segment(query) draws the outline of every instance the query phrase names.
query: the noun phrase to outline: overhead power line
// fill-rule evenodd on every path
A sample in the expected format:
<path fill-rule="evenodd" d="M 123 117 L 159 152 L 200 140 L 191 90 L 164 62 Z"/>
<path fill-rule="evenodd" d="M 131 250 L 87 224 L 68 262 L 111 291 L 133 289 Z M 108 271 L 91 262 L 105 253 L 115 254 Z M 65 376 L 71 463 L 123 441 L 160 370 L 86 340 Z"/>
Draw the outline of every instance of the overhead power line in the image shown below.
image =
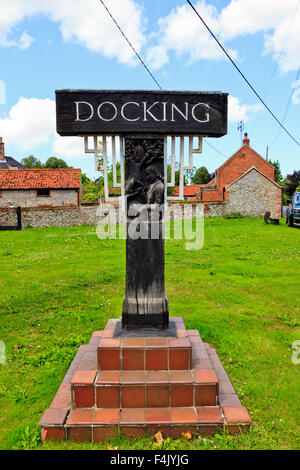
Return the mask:
<path fill-rule="evenodd" d="M 286 47 L 295 19 L 297 15 L 300 4 L 300 0 L 299 0 L 296 8 L 291 18 L 290 24 L 289 24 L 287 33 L 279 54 L 277 58 L 277 61 L 274 68 L 263 95 L 263 99 L 265 99 L 276 72 L 278 68 L 280 60 Z M 256 118 L 252 125 L 251 129 L 250 134 L 252 134 L 257 118 Z M 281 122 L 283 123 L 286 121 L 282 117 Z M 276 137 L 271 145 L 272 146 L 277 138 L 277 135 Z M 281 128 L 279 128 L 278 132 L 278 136 L 281 130 Z"/>
<path fill-rule="evenodd" d="M 294 12 L 293 13 L 290 24 L 289 24 L 287 33 L 284 41 L 277 59 L 277 62 L 275 66 L 263 96 L 264 99 L 268 92 L 269 88 L 276 72 L 278 68 L 279 63 L 285 49 L 296 17 L 297 15 L 300 4 L 300 0 L 299 0 L 296 8 Z"/>
<path fill-rule="evenodd" d="M 128 39 L 124 32 L 115 19 L 108 8 L 105 4 L 103 0 L 100 0 L 100 1 L 115 24 L 135 54 L 146 70 L 159 88 L 159 89 L 163 89 L 162 88 L 145 63 L 134 47 Z M 229 158 L 228 157 L 214 147 L 206 140 L 205 141 L 214 151 L 227 158 Z"/>
<path fill-rule="evenodd" d="M 286 107 L 282 117 L 282 120 L 283 124 L 285 122 L 292 99 L 293 93 L 294 93 L 294 89 L 292 89 L 290 93 Z M 280 135 L 281 127 L 279 127 L 277 132 L 274 138 L 272 144 L 271 142 L 271 147 L 274 145 L 277 140 L 278 136 Z M 295 81 L 298 81 L 299 78 L 300 68 L 297 71 Z"/>
<path fill-rule="evenodd" d="M 211 144 L 207 141 L 209 140 L 204 140 L 206 144 L 210 147 L 216 152 L 222 156 L 228 159 L 229 157 L 217 149 Z"/>
<path fill-rule="evenodd" d="M 163 89 L 162 88 L 157 80 L 153 75 L 150 70 L 145 63 L 134 47 L 129 40 L 116 20 L 113 16 L 103 0 L 100 0 L 100 1 L 115 24 L 129 45 L 131 49 L 132 49 L 139 60 L 151 77 L 159 88 L 159 89 Z M 204 140 L 206 144 L 210 147 L 217 153 L 226 158 L 228 158 L 229 157 L 217 149 L 211 144 L 206 140 Z"/>
<path fill-rule="evenodd" d="M 125 34 L 122 29 L 117 22 L 113 16 L 110 11 L 105 4 L 103 0 L 100 0 L 100 1 L 113 21 L 133 51 L 144 67 L 156 84 L 161 90 L 162 88 L 143 60 Z"/>
<path fill-rule="evenodd" d="M 200 20 L 211 35 L 225 54 L 230 61 L 257 97 L 263 105 L 268 111 L 280 126 L 299 147 L 300 143 L 296 139 L 286 128 L 280 121 L 265 102 L 258 93 L 234 61 L 220 42 L 206 23 L 196 9 L 190 0 L 187 0 L 187 2 Z"/>

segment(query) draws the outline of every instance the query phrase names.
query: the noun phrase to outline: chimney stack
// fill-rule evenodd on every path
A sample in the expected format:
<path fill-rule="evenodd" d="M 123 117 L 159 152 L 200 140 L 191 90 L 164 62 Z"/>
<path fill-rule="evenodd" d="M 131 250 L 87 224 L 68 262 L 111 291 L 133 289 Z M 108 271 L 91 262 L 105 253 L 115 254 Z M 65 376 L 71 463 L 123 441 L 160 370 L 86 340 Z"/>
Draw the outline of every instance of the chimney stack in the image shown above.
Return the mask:
<path fill-rule="evenodd" d="M 2 137 L 0 137 L 0 161 L 5 161 L 5 145 L 3 141 L 2 142 Z"/>
<path fill-rule="evenodd" d="M 248 134 L 246 133 L 244 133 L 243 145 L 249 146 L 250 145 L 250 141 L 248 137 Z"/>

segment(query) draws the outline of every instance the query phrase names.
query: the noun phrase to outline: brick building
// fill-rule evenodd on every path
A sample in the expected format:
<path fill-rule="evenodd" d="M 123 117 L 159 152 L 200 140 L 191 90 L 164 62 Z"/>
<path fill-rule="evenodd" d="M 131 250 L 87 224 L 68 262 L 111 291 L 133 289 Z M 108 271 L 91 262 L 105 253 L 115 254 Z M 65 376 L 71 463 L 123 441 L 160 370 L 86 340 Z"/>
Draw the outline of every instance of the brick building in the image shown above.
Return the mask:
<path fill-rule="evenodd" d="M 184 200 L 192 201 L 196 201 L 199 191 L 202 187 L 206 187 L 206 185 L 204 184 L 197 184 L 195 185 L 190 185 L 184 186 Z M 178 197 L 179 195 L 179 186 L 175 186 L 173 191 L 172 194 L 173 197 Z"/>
<path fill-rule="evenodd" d="M 81 187 L 80 177 L 81 169 L 66 169 L 0 169 L 0 207 L 4 207 L 19 206 L 23 208 L 33 207 L 75 207 L 79 206 L 80 200 L 80 185 Z"/>
<path fill-rule="evenodd" d="M 255 151 L 250 146 L 250 141 L 247 134 L 245 133 L 242 147 L 238 150 L 216 170 L 215 178 L 206 185 L 201 185 L 196 195 L 196 201 L 204 203 L 206 215 L 222 215 L 233 212 L 239 212 L 245 215 L 254 216 L 263 216 L 267 210 L 271 212 L 271 217 L 277 218 L 281 217 L 282 209 L 282 187 L 275 182 L 275 168 Z"/>
<path fill-rule="evenodd" d="M 24 169 L 24 166 L 13 158 L 5 155 L 5 145 L 2 139 L 2 137 L 0 137 L 0 170 L 3 169 Z"/>

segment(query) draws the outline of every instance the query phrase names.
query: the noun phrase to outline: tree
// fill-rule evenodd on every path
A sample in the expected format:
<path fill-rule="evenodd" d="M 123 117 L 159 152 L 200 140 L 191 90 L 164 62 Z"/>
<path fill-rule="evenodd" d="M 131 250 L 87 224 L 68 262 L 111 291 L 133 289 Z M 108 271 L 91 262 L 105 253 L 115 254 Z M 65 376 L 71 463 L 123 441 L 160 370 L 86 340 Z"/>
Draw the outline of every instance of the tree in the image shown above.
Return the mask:
<path fill-rule="evenodd" d="M 81 177 L 81 181 L 82 185 L 85 185 L 89 183 L 90 181 L 90 180 L 85 173 L 81 173 L 80 176 Z"/>
<path fill-rule="evenodd" d="M 191 178 L 192 185 L 193 184 L 206 184 L 211 180 L 211 176 L 206 167 L 205 166 L 201 166 L 203 167 L 198 168 L 195 172 Z"/>
<path fill-rule="evenodd" d="M 277 183 L 281 183 L 283 179 L 282 173 L 281 172 L 280 165 L 279 161 L 274 161 L 273 163 L 270 159 L 269 162 L 274 168 L 275 166 L 275 180 Z"/>
<path fill-rule="evenodd" d="M 42 163 L 36 158 L 32 155 L 29 156 L 29 157 L 22 159 L 21 163 L 24 167 L 28 169 L 41 168 L 43 167 Z"/>
<path fill-rule="evenodd" d="M 286 192 L 290 197 L 295 192 L 300 183 L 300 170 L 298 171 L 295 170 L 292 174 L 287 175 L 285 182 L 285 188 Z"/>
<path fill-rule="evenodd" d="M 175 172 L 175 186 L 179 186 L 180 182 L 180 171 L 177 169 L 176 168 L 178 168 L 178 164 L 176 162 Z M 167 166 L 167 176 L 168 182 L 171 182 L 171 166 L 169 163 Z M 184 184 L 186 184 L 186 175 L 184 175 Z"/>
<path fill-rule="evenodd" d="M 59 159 L 55 157 L 50 157 L 46 162 L 44 166 L 44 168 L 54 169 L 63 168 L 70 168 L 63 159 Z"/>
<path fill-rule="evenodd" d="M 51 169 L 64 168 L 70 168 L 63 159 L 59 159 L 55 157 L 51 157 L 47 160 L 45 164 L 41 163 L 41 161 L 36 158 L 32 155 L 31 154 L 28 158 L 24 158 L 21 163 L 25 168 L 32 169 L 36 168 L 40 169 L 47 168 Z"/>

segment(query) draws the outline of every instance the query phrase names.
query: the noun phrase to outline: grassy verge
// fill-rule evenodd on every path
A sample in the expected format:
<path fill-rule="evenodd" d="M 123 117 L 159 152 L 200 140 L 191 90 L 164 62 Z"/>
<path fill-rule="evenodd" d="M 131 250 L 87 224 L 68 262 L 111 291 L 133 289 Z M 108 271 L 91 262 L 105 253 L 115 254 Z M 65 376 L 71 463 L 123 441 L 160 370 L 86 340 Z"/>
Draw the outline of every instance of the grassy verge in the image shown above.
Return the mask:
<path fill-rule="evenodd" d="M 225 435 L 191 440 L 165 441 L 164 446 L 170 449 L 300 449 L 299 434 L 300 413 L 299 408 L 300 365 L 292 364 L 292 343 L 300 338 L 300 292 L 299 287 L 300 229 L 287 227 L 282 219 L 280 226 L 264 225 L 261 219 L 249 218 L 230 220 L 207 218 L 205 222 L 205 244 L 201 251 L 186 251 L 184 240 L 166 240 L 166 286 L 171 316 L 183 316 L 187 329 L 198 329 L 203 340 L 214 345 L 242 402 L 248 409 L 254 421 L 254 426 L 250 433 L 235 437 Z M 0 339 L 6 344 L 6 364 L 0 366 L 0 448 L 77 449 L 107 449 L 109 444 L 120 449 L 157 449 L 151 439 L 126 440 L 122 438 L 99 445 L 67 443 L 41 443 L 38 422 L 43 412 L 49 405 L 79 345 L 88 342 L 94 330 L 103 329 L 108 319 L 120 317 L 125 281 L 125 240 L 99 240 L 92 227 L 52 228 L 28 229 L 21 232 L 0 232 L 0 287 Z"/>

